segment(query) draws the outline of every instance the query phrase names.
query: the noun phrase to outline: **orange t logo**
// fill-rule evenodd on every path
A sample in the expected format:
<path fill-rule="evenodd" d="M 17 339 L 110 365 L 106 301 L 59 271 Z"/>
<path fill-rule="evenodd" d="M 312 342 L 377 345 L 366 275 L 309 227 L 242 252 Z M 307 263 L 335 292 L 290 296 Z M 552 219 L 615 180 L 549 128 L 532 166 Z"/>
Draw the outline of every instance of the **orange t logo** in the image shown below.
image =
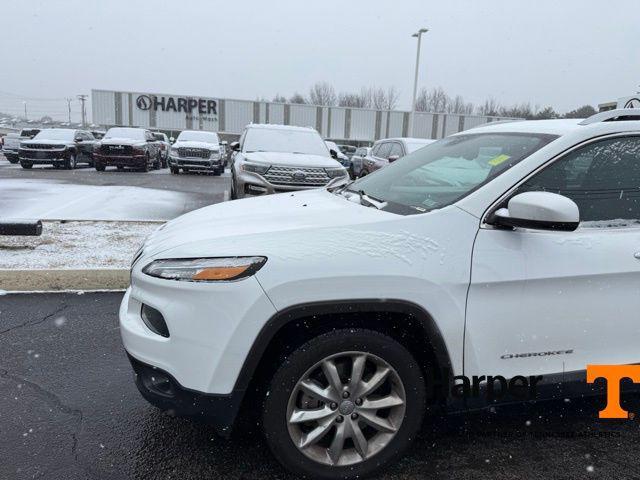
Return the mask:
<path fill-rule="evenodd" d="M 640 383 L 640 365 L 587 365 L 587 383 L 593 383 L 598 378 L 602 378 L 606 379 L 607 385 L 607 403 L 605 408 L 599 412 L 599 418 L 628 418 L 628 412 L 620 407 L 620 381 L 624 378 L 628 378 L 635 383 Z"/>

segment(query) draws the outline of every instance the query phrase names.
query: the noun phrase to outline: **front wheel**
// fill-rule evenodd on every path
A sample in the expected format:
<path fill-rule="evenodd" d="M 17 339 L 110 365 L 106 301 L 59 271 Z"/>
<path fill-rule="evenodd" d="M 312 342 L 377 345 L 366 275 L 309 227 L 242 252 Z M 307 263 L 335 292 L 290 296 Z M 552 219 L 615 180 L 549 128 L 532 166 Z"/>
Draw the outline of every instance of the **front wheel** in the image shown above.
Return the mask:
<path fill-rule="evenodd" d="M 286 467 L 301 476 L 330 480 L 359 478 L 375 474 L 403 453 L 410 445 L 420 428 L 424 413 L 425 401 L 425 386 L 421 369 L 407 349 L 393 339 L 377 332 L 363 329 L 343 329 L 320 335 L 299 348 L 290 355 L 272 378 L 263 408 L 263 428 L 268 445 L 278 460 Z"/>
<path fill-rule="evenodd" d="M 5 156 L 8 161 L 12 164 L 17 164 L 19 162 L 19 158 L 17 157 L 9 156 Z"/>
<path fill-rule="evenodd" d="M 71 170 L 76 168 L 76 155 L 74 154 L 70 154 L 68 159 L 65 162 L 65 167 L 67 170 Z"/>
<path fill-rule="evenodd" d="M 105 171 L 105 167 L 106 168 L 104 164 L 100 162 L 96 162 L 95 161 L 94 166 L 97 172 L 98 171 Z"/>
<path fill-rule="evenodd" d="M 20 161 L 21 167 L 24 169 L 30 169 L 33 167 L 33 163 L 30 162 Z"/>
<path fill-rule="evenodd" d="M 175 167 L 171 166 L 170 169 L 171 174 L 179 174 L 180 169 L 177 167 Z"/>

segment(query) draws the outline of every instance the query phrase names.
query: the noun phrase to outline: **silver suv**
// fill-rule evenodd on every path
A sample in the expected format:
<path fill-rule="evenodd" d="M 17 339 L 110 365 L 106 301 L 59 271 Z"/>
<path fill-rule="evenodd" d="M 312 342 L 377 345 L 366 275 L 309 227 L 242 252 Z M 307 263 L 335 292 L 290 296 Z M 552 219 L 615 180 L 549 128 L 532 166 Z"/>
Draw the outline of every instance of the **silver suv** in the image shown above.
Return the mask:
<path fill-rule="evenodd" d="M 231 198 L 236 199 L 248 196 L 344 185 L 349 180 L 348 171 L 336 160 L 337 152 L 328 149 L 318 132 L 314 128 L 264 124 L 250 124 L 245 129 L 239 141 L 230 144 L 234 151 L 231 170 L 232 178 Z"/>

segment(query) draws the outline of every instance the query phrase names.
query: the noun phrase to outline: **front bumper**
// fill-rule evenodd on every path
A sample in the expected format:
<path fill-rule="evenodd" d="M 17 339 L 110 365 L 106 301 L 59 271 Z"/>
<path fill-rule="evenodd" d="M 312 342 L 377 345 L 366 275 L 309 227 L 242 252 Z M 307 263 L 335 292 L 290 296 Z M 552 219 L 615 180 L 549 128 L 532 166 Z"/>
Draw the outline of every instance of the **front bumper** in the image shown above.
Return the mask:
<path fill-rule="evenodd" d="M 298 185 L 272 184 L 259 174 L 241 171 L 235 177 L 237 198 L 242 198 L 247 196 L 271 194 L 331 187 L 338 187 L 346 184 L 349 180 L 349 176 L 338 177 L 331 180 L 325 185 L 314 185 L 308 186 Z"/>
<path fill-rule="evenodd" d="M 60 162 L 64 162 L 69 159 L 70 154 L 69 150 L 64 149 L 50 150 L 19 149 L 18 154 L 20 162 L 35 164 L 54 164 Z"/>
<path fill-rule="evenodd" d="M 223 159 L 217 159 L 187 158 L 186 158 L 169 155 L 169 164 L 171 167 L 184 168 L 195 170 L 215 170 L 223 168 Z"/>
<path fill-rule="evenodd" d="M 146 162 L 146 155 L 132 155 L 124 156 L 106 155 L 97 153 L 93 153 L 94 162 L 106 166 L 135 167 L 143 167 Z"/>
<path fill-rule="evenodd" d="M 184 388 L 176 379 L 166 372 L 142 362 L 127 354 L 135 374 L 135 384 L 142 396 L 150 403 L 166 413 L 184 417 L 193 417 L 211 424 L 220 436 L 229 437 L 243 398 L 242 392 L 235 391 L 227 395 L 208 394 Z"/>

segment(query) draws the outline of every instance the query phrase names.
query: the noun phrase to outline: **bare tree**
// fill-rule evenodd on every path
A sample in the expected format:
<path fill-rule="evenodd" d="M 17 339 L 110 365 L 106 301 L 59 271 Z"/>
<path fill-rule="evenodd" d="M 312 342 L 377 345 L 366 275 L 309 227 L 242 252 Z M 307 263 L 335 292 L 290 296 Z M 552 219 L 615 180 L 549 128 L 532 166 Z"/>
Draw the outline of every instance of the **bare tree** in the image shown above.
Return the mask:
<path fill-rule="evenodd" d="M 597 113 L 596 109 L 590 105 L 585 105 L 574 110 L 567 112 L 564 116 L 564 118 L 586 118 Z"/>
<path fill-rule="evenodd" d="M 502 107 L 493 97 L 489 97 L 484 103 L 478 107 L 477 112 L 479 115 L 488 116 L 498 116 L 499 112 Z"/>
<path fill-rule="evenodd" d="M 372 104 L 372 88 L 362 87 L 359 93 L 341 92 L 338 96 L 338 105 L 343 107 L 364 108 L 370 108 Z"/>
<path fill-rule="evenodd" d="M 434 88 L 430 91 L 423 87 L 419 92 L 416 98 L 416 111 L 422 111 L 440 113 L 447 112 L 451 99 L 441 87 Z"/>
<path fill-rule="evenodd" d="M 286 103 L 286 101 L 287 101 L 285 97 L 279 94 L 276 94 L 273 99 L 272 102 L 279 103 Z"/>
<path fill-rule="evenodd" d="M 474 103 L 469 102 L 465 102 L 464 98 L 460 95 L 458 95 L 449 102 L 446 109 L 447 113 L 460 114 L 464 114 L 469 115 L 473 113 L 475 109 Z"/>
<path fill-rule="evenodd" d="M 314 105 L 331 106 L 335 106 L 337 102 L 337 97 L 333 86 L 326 82 L 318 82 L 312 86 L 309 93 L 309 102 Z"/>
<path fill-rule="evenodd" d="M 386 89 L 380 88 L 375 88 L 371 90 L 372 105 L 375 109 L 386 110 L 390 110 L 394 109 L 397 105 L 398 97 L 398 93 L 395 87 L 390 87 Z"/>
<path fill-rule="evenodd" d="M 289 99 L 289 103 L 296 104 L 306 104 L 307 100 L 300 94 L 296 92 Z"/>

